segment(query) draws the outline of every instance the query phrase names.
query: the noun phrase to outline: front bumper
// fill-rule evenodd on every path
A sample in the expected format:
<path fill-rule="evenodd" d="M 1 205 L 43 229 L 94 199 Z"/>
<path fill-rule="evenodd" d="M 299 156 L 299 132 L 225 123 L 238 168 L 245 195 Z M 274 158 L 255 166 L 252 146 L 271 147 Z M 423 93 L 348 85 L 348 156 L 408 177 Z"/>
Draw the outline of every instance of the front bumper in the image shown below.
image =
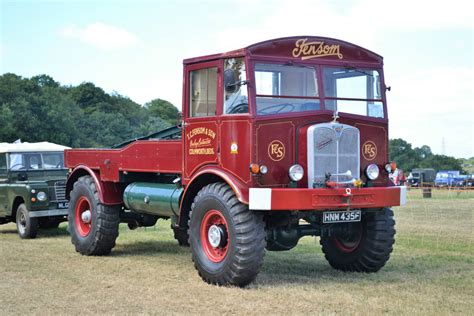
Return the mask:
<path fill-rule="evenodd" d="M 40 217 L 59 216 L 63 216 L 68 215 L 68 209 L 53 209 L 49 210 L 35 211 L 30 211 L 29 213 L 29 217 Z"/>
<path fill-rule="evenodd" d="M 331 210 L 353 208 L 375 208 L 397 206 L 406 204 L 406 186 L 395 186 L 393 187 L 350 188 L 338 188 L 334 189 L 330 188 L 306 189 L 294 188 L 249 188 L 249 208 L 253 210 L 304 210 L 308 211 L 315 210 Z"/>

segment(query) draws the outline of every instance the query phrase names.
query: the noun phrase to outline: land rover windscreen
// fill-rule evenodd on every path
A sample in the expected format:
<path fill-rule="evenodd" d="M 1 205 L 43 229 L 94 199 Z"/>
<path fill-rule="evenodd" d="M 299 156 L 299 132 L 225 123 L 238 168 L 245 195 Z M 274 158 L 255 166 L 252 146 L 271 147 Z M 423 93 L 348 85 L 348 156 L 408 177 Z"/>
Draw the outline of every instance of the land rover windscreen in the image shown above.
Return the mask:
<path fill-rule="evenodd" d="M 29 170 L 45 170 L 60 169 L 64 169 L 64 156 L 63 152 L 49 152 L 45 153 L 37 152 L 27 152 L 23 153 L 20 152 L 16 153 L 9 153 L 9 169 L 12 171 Z"/>

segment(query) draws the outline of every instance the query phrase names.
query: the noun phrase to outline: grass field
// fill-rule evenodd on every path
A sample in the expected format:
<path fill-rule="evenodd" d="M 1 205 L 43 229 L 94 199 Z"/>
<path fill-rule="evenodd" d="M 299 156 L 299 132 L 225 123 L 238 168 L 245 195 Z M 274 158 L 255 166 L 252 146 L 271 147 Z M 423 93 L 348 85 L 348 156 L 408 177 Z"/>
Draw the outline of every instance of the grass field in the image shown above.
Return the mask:
<path fill-rule="evenodd" d="M 294 250 L 287 252 L 267 252 L 262 270 L 255 282 L 245 289 L 212 286 L 201 281 L 191 262 L 189 249 L 179 247 L 173 238 L 168 221 L 160 221 L 157 227 L 132 231 L 122 225 L 116 247 L 108 257 L 85 257 L 75 253 L 64 224 L 58 230 L 40 232 L 36 240 L 20 240 L 13 224 L 0 226 L 0 314 L 82 314 L 86 313 L 207 314 L 398 314 L 474 314 L 474 238 L 473 234 L 474 192 L 433 191 L 433 199 L 422 199 L 420 190 L 409 191 L 408 206 L 395 208 L 397 224 L 396 246 L 388 264 L 376 274 L 346 273 L 333 270 L 325 260 L 315 238 L 304 237 Z"/>

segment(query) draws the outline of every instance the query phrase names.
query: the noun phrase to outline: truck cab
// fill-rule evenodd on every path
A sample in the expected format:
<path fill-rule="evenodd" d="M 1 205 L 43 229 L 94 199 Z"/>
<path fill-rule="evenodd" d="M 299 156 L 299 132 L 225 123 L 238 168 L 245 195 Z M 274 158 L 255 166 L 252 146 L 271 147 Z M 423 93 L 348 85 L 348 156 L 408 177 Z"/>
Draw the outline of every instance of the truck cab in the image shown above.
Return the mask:
<path fill-rule="evenodd" d="M 11 222 L 16 222 L 18 232 L 21 238 L 35 238 L 39 228 L 57 228 L 59 224 L 66 219 L 68 203 L 65 197 L 65 187 L 67 171 L 64 167 L 64 150 L 68 147 L 46 142 L 38 143 L 0 143 L 0 224 L 5 224 Z"/>
<path fill-rule="evenodd" d="M 178 244 L 190 246 L 194 264 L 203 280 L 213 284 L 246 286 L 255 278 L 263 261 L 264 252 L 291 250 L 302 236 L 321 236 L 322 249 L 331 266 L 339 270 L 374 272 L 383 267 L 390 255 L 395 235 L 393 213 L 389 207 L 405 204 L 406 188 L 394 186 L 388 177 L 392 171 L 388 158 L 388 115 L 382 57 L 368 50 L 347 42 L 323 37 L 301 36 L 269 40 L 230 52 L 187 59 L 183 63 L 183 120 L 180 126 L 127 142 L 110 149 L 79 149 L 66 151 L 66 164 L 70 169 L 66 191 L 70 198 L 69 217 L 71 237 L 77 251 L 85 255 L 107 254 L 114 247 L 120 221 L 133 221 L 145 227 L 140 216 L 170 219 Z"/>
<path fill-rule="evenodd" d="M 199 168 L 213 166 L 237 179 L 241 192 L 241 201 L 253 204 L 249 196 L 250 188 L 325 188 L 328 182 L 350 187 L 359 181 L 366 187 L 388 187 L 390 183 L 385 167 L 388 162 L 388 120 L 382 57 L 349 43 L 323 38 L 302 37 L 274 40 L 253 45 L 244 49 L 222 54 L 184 60 L 185 90 L 183 94 L 184 132 L 183 164 L 184 168 L 183 183 L 188 183 Z M 379 169 L 378 176 L 373 179 L 367 177 L 367 166 Z M 293 180 L 290 172 L 290 168 L 303 175 L 301 179 Z M 294 205 L 270 205 L 271 209 L 291 209 Z M 250 165 L 255 166 L 256 173 L 249 172 Z"/>

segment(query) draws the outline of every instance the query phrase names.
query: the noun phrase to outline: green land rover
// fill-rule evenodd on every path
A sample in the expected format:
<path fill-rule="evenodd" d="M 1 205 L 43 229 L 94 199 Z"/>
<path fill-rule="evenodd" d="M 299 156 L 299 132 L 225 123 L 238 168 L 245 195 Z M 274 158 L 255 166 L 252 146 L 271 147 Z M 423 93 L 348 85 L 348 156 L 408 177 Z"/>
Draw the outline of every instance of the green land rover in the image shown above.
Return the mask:
<path fill-rule="evenodd" d="M 11 222 L 16 222 L 18 232 L 21 238 L 35 238 L 39 228 L 57 228 L 60 223 L 66 220 L 68 202 L 65 197 L 65 183 L 68 171 L 64 168 L 64 151 L 67 147 L 47 142 L 37 143 L 0 143 L 0 224 L 5 224 Z"/>

